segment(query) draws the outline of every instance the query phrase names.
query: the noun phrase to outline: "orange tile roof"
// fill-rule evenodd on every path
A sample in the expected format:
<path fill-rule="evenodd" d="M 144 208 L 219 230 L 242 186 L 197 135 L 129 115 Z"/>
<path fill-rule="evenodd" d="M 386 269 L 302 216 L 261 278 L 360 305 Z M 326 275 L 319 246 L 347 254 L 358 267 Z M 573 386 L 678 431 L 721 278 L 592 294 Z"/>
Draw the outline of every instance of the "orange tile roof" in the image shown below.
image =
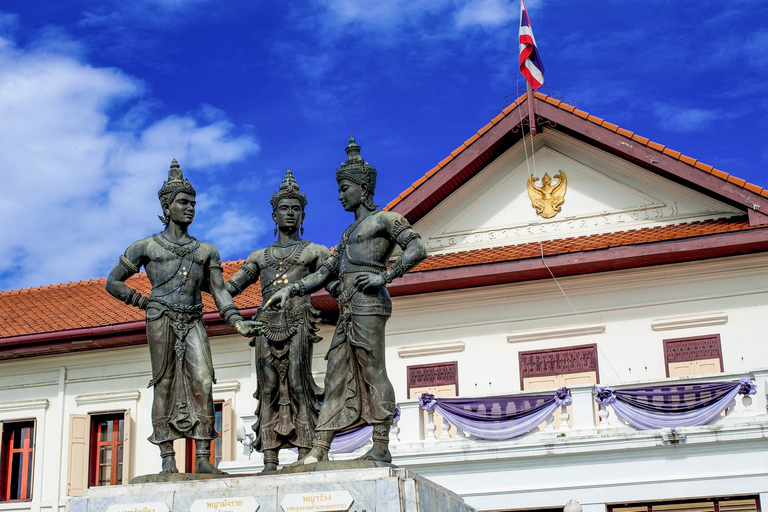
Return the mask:
<path fill-rule="evenodd" d="M 768 191 L 759 186 L 749 183 L 742 179 L 735 177 L 666 147 L 602 119 L 591 115 L 561 101 L 538 92 L 533 92 L 536 98 L 614 132 L 618 133 L 640 144 L 663 153 L 668 156 L 709 174 L 725 180 L 739 187 L 746 188 L 752 192 L 768 199 Z M 436 173 L 474 143 L 481 136 L 526 100 L 526 96 L 524 94 L 508 106 L 497 116 L 432 169 L 387 205 L 385 209 L 390 210 L 415 191 L 430 177 Z"/>
<path fill-rule="evenodd" d="M 19 336 L 122 324 L 144 320 L 143 311 L 125 305 L 111 297 L 104 289 L 105 278 L 93 280 L 20 290 L 0 292 L 0 339 Z M 755 229 L 745 218 L 705 221 L 553 240 L 515 245 L 466 251 L 430 256 L 413 271 L 420 272 L 541 257 L 542 249 L 545 256 L 551 256 L 604 249 L 612 247 L 638 245 Z M 260 285 L 252 286 L 234 300 L 240 309 L 255 307 L 261 303 Z M 150 290 L 146 274 L 140 274 L 128 280 L 128 284 L 146 296 Z M 242 264 L 242 260 L 224 263 L 224 278 L 228 279 Z M 216 312 L 212 298 L 207 294 L 203 294 L 204 312 Z"/>
<path fill-rule="evenodd" d="M 743 218 L 702 221 L 674 225 L 644 228 L 626 231 L 551 240 L 514 245 L 472 250 L 446 254 L 430 256 L 411 272 L 419 272 L 473 265 L 502 262 L 541 257 L 542 253 L 546 256 L 550 256 L 618 247 L 676 240 L 694 237 L 741 231 L 758 228 L 760 226 L 750 226 L 748 220 Z"/>
<path fill-rule="evenodd" d="M 104 288 L 106 279 L 102 278 L 88 281 L 75 282 L 29 289 L 6 291 L 0 292 L 0 338 L 118 324 L 144 320 L 144 311 L 126 305 L 109 295 Z M 260 286 L 250 286 L 242 295 L 235 298 L 236 305 L 240 308 L 254 307 L 261 303 L 261 293 Z M 146 296 L 150 293 L 150 285 L 145 273 L 130 277 L 127 284 Z M 231 277 L 243 262 L 242 260 L 224 263 L 224 279 Z M 210 294 L 203 294 L 204 312 L 212 312 L 217 310 Z"/>

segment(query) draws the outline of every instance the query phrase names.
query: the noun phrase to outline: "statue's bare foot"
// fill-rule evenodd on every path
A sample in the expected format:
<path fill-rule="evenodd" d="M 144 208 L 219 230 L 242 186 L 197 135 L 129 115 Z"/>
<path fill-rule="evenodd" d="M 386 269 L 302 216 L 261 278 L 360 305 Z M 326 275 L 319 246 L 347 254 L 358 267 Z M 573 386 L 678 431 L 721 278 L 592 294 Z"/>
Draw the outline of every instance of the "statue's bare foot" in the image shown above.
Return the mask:
<path fill-rule="evenodd" d="M 321 461 L 325 461 L 329 460 L 327 451 L 317 447 L 313 447 L 305 456 L 299 458 L 296 462 L 289 465 L 288 467 L 293 467 L 305 465 L 315 463 Z"/>
<path fill-rule="evenodd" d="M 196 473 L 201 474 L 226 474 L 211 464 L 207 457 L 198 457 L 196 463 Z"/>
<path fill-rule="evenodd" d="M 392 457 L 387 444 L 383 443 L 375 442 L 370 450 L 365 454 L 357 460 L 364 460 L 379 461 L 384 462 L 391 463 Z"/>
<path fill-rule="evenodd" d="M 161 474 L 166 473 L 179 473 L 176 465 L 175 456 L 172 455 L 168 456 L 162 456 L 162 467 Z"/>

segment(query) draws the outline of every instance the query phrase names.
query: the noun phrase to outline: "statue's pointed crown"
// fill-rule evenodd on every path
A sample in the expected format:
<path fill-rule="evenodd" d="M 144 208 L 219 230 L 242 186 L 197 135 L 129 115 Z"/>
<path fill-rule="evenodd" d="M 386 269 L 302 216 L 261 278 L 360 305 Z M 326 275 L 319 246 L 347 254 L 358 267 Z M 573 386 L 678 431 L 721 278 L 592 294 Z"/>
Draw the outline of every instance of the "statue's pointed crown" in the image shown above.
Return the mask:
<path fill-rule="evenodd" d="M 288 198 L 297 199 L 301 202 L 302 209 L 306 206 L 307 202 L 305 194 L 300 192 L 299 186 L 294 177 L 291 170 L 287 170 L 284 178 L 278 190 L 273 195 L 270 202 L 274 211 L 276 210 L 280 200 Z"/>
<path fill-rule="evenodd" d="M 197 193 L 188 180 L 184 178 L 182 169 L 175 157 L 172 161 L 168 175 L 168 180 L 164 182 L 163 186 L 158 193 L 158 196 L 165 205 L 166 201 L 169 205 L 178 193 L 182 192 L 194 195 Z M 167 201 L 163 199 L 166 196 Z"/>
<path fill-rule="evenodd" d="M 376 169 L 360 156 L 360 147 L 356 142 L 353 136 L 350 135 L 348 145 L 345 150 L 347 154 L 347 159 L 336 171 L 336 177 L 337 183 L 344 179 L 347 179 L 361 185 L 364 183 L 368 185 L 372 195 L 374 191 L 376 182 Z"/>

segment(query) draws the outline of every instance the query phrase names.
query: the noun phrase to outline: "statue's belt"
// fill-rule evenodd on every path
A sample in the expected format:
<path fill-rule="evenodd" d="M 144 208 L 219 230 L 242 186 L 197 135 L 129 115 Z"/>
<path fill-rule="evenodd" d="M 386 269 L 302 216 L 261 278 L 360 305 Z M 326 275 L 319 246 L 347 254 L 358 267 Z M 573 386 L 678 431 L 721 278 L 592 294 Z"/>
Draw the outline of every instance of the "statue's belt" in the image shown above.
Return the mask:
<path fill-rule="evenodd" d="M 171 303 L 160 299 L 150 297 L 147 309 L 146 321 L 151 321 L 156 320 L 164 315 L 171 321 L 173 330 L 176 332 L 178 338 L 183 339 L 191 327 L 193 323 L 201 319 L 203 315 L 203 304 L 188 305 Z M 152 312 L 153 308 L 157 313 Z"/>
<path fill-rule="evenodd" d="M 361 315 L 391 315 L 392 308 L 391 301 L 388 297 L 374 297 L 364 295 L 356 286 L 352 286 L 343 291 L 339 299 L 339 308 L 342 315 L 346 314 Z"/>
<path fill-rule="evenodd" d="M 267 310 L 260 308 L 255 316 L 256 320 L 263 323 L 262 332 L 262 336 L 271 342 L 281 342 L 287 340 L 297 332 L 299 325 L 303 323 L 306 314 L 305 310 L 311 307 L 309 304 L 303 304 L 290 310 L 286 309 L 274 311 Z"/>

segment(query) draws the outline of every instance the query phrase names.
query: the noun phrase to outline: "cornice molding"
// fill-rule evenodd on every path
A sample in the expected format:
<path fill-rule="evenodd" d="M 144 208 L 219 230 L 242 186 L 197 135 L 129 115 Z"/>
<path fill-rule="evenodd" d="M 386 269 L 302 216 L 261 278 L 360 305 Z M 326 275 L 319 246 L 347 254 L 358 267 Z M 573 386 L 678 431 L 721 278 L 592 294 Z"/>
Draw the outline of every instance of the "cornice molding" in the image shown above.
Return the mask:
<path fill-rule="evenodd" d="M 18 401 L 0 402 L 0 412 L 10 412 L 39 409 L 46 409 L 49 407 L 50 403 L 48 399 L 36 399 L 34 400 L 24 400 Z"/>
<path fill-rule="evenodd" d="M 241 386 L 240 381 L 234 380 L 232 381 L 225 381 L 213 384 L 213 393 L 228 392 L 238 392 Z"/>
<path fill-rule="evenodd" d="M 720 325 L 726 324 L 728 320 L 728 314 L 723 312 L 717 312 L 698 315 L 683 316 L 662 318 L 652 320 L 651 327 L 653 331 L 661 331 L 709 326 Z"/>
<path fill-rule="evenodd" d="M 400 358 L 405 358 L 423 356 L 448 353 L 461 352 L 465 350 L 465 343 L 462 341 L 453 341 L 449 342 L 443 342 L 420 345 L 407 346 L 398 348 L 397 352 Z"/>
<path fill-rule="evenodd" d="M 140 390 L 130 390 L 126 391 L 99 393 L 79 395 L 74 398 L 78 406 L 98 404 L 111 403 L 122 401 L 128 401 L 137 402 L 141 395 Z"/>
<path fill-rule="evenodd" d="M 605 323 L 592 323 L 590 324 L 572 325 L 559 327 L 535 329 L 515 331 L 507 334 L 507 341 L 510 343 L 515 343 L 548 339 L 562 338 L 576 336 L 600 334 L 605 331 Z"/>

